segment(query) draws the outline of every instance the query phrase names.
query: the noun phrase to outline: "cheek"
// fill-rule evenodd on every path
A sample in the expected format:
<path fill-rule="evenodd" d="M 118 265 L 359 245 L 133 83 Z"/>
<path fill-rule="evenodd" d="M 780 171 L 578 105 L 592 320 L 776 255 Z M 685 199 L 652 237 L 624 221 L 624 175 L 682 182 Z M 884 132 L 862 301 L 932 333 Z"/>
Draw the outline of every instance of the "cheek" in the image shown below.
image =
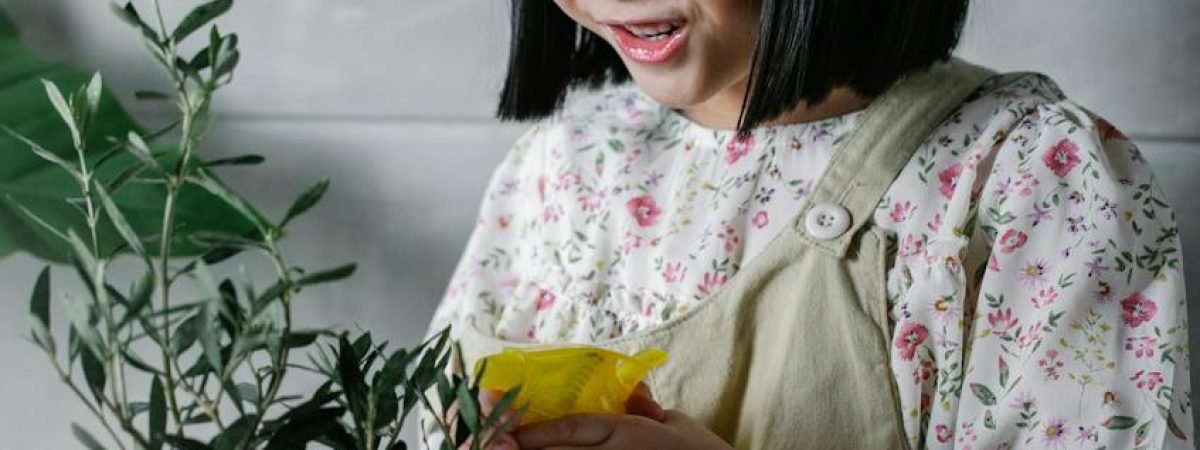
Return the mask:
<path fill-rule="evenodd" d="M 569 17 L 579 24 L 586 26 L 591 22 L 587 19 L 587 15 L 578 0 L 554 0 L 555 4 Z M 545 0 L 537 0 L 541 2 Z"/>

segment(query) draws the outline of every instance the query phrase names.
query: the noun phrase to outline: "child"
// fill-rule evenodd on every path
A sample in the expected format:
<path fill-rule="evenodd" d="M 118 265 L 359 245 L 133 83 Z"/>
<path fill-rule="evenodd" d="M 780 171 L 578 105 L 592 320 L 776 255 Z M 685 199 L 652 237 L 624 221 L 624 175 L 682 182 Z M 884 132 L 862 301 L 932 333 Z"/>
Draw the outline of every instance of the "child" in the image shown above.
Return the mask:
<path fill-rule="evenodd" d="M 630 351 L 660 345 L 673 359 L 646 382 L 666 414 L 574 416 L 523 428 L 497 440 L 496 448 L 662 449 L 909 448 L 1185 448 L 1192 444 L 1186 313 L 1177 231 L 1170 210 L 1137 148 L 1113 126 L 1065 97 L 1051 79 L 1036 73 L 997 74 L 952 58 L 968 1 L 692 0 L 514 0 L 510 66 L 498 113 L 503 119 L 538 120 L 494 173 L 476 228 L 431 327 L 450 325 L 472 359 L 506 345 L 582 343 Z"/>

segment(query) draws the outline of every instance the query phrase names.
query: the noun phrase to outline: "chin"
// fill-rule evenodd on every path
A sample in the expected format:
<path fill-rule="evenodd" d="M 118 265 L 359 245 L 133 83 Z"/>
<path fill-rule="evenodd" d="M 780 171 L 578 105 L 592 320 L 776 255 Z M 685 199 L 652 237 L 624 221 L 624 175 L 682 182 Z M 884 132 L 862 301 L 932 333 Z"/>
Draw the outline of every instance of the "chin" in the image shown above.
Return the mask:
<path fill-rule="evenodd" d="M 630 72 L 634 81 L 645 94 L 662 105 L 676 109 L 686 109 L 706 101 L 713 94 L 701 88 L 695 83 L 686 81 L 687 77 L 675 71 L 651 74 L 641 73 L 635 70 Z"/>

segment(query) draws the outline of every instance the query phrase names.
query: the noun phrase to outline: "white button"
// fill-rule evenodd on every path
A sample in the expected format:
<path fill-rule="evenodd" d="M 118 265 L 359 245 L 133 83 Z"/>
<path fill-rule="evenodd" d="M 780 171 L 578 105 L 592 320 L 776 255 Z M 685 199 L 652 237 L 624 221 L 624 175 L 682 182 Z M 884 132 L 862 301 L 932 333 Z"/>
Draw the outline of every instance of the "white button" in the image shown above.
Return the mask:
<path fill-rule="evenodd" d="M 851 224 L 849 212 L 842 206 L 830 203 L 820 203 L 810 209 L 805 218 L 805 227 L 809 235 L 816 239 L 823 240 L 830 240 L 839 237 L 848 230 Z"/>

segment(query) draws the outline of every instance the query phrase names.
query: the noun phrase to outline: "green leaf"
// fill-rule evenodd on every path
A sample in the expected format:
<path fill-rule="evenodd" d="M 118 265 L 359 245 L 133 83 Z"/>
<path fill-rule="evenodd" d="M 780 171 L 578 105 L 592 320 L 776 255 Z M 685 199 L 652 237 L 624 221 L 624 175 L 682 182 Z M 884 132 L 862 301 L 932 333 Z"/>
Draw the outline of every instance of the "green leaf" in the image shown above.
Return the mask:
<path fill-rule="evenodd" d="M 1112 430 L 1122 430 L 1132 428 L 1136 423 L 1136 418 L 1125 416 L 1112 416 L 1102 424 L 1105 427 Z"/>
<path fill-rule="evenodd" d="M 155 43 L 159 40 L 158 33 L 141 18 L 132 2 L 127 2 L 123 8 L 116 4 L 112 4 L 113 11 L 122 19 L 140 30 L 144 37 Z"/>
<path fill-rule="evenodd" d="M 972 383 L 970 386 L 970 390 L 981 403 L 986 406 L 992 406 L 996 405 L 996 398 L 990 389 L 985 385 L 978 383 Z"/>
<path fill-rule="evenodd" d="M 338 358 L 338 368 L 339 381 L 346 395 L 346 399 L 350 410 L 358 423 L 366 421 L 369 406 L 368 401 L 368 388 L 364 380 L 364 375 L 359 367 L 359 360 L 361 356 L 354 349 L 354 348 L 343 334 L 339 339 Z"/>
<path fill-rule="evenodd" d="M 68 102 L 57 85 L 50 81 L 43 79 L 42 82 L 46 95 L 62 121 L 67 126 L 71 133 L 74 148 L 81 148 L 83 143 L 82 136 L 74 115 Z"/>
<path fill-rule="evenodd" d="M 1166 422 L 1168 430 L 1178 439 L 1186 441 L 1187 439 L 1186 434 L 1175 420 L 1169 409 L 1162 405 L 1158 405 L 1158 410 Z"/>
<path fill-rule="evenodd" d="M 266 450 L 290 450 L 306 448 L 306 444 L 319 438 L 335 427 L 341 426 L 337 419 L 345 413 L 345 408 L 334 407 L 303 412 L 292 417 L 274 434 L 267 445 Z"/>
<path fill-rule="evenodd" d="M 82 444 L 90 450 L 105 450 L 105 448 L 86 430 L 78 425 L 79 424 L 72 423 L 71 428 L 73 434 Z"/>
<path fill-rule="evenodd" d="M 203 443 L 186 437 L 174 435 L 167 435 L 164 440 L 165 442 L 175 449 L 180 450 L 211 450 L 211 447 Z"/>
<path fill-rule="evenodd" d="M 88 230 L 85 218 L 66 199 L 80 196 L 79 173 L 76 154 L 73 136 L 62 123 L 63 117 L 46 96 L 46 87 L 41 80 L 49 81 L 65 92 L 78 92 L 82 87 L 86 99 L 96 93 L 95 88 L 89 89 L 93 75 L 36 56 L 22 46 L 15 33 L 0 32 L 0 130 L 10 130 L 21 138 L 0 131 L 0 205 L 0 259 L 20 250 L 56 262 L 69 262 L 69 245 L 37 222 L 42 220 L 56 230 Z M 183 257 L 201 254 L 208 249 L 194 245 L 188 238 L 193 231 L 201 230 L 243 233 L 252 229 L 251 222 L 241 219 L 225 201 L 195 186 L 183 186 L 177 204 L 176 237 L 171 254 Z M 112 148 L 109 138 L 124 139 L 130 132 L 145 133 L 108 90 L 100 89 L 96 109 L 82 138 L 89 164 L 96 162 Z M 162 185 L 150 183 L 129 183 L 119 190 L 109 190 L 113 201 L 126 215 L 126 219 L 139 237 L 160 234 L 165 192 Z M 131 151 L 117 153 L 94 172 L 95 179 L 107 186 L 140 163 Z M 101 255 L 125 244 L 124 240 L 109 223 L 102 223 L 99 230 Z M 164 147 L 159 158 L 168 163 L 179 160 L 179 151 Z M 122 18 L 138 17 L 132 9 L 120 9 Z M 8 24 L 7 19 L 0 19 L 0 29 Z"/>
<path fill-rule="evenodd" d="M 162 92 L 147 90 L 140 90 L 135 92 L 135 98 L 139 100 L 162 100 L 171 99 L 170 95 Z"/>
<path fill-rule="evenodd" d="M 456 395 L 458 401 L 460 417 L 464 420 L 469 429 L 473 435 L 478 435 L 481 427 L 479 406 L 477 396 L 473 394 L 466 383 L 462 383 L 457 386 Z"/>
<path fill-rule="evenodd" d="M 241 156 L 219 159 L 207 162 L 203 164 L 205 167 L 226 166 L 257 165 L 263 163 L 266 159 L 260 155 L 244 155 Z"/>
<path fill-rule="evenodd" d="M 64 301 L 66 308 L 67 315 L 71 323 L 71 329 L 73 329 L 81 342 L 97 356 L 106 354 L 106 347 L 103 340 L 95 326 L 92 323 L 92 314 L 89 304 L 74 298 L 67 296 Z"/>
<path fill-rule="evenodd" d="M 309 210 L 318 203 L 327 191 L 330 183 L 328 179 L 324 179 L 308 189 L 297 198 L 291 206 L 279 226 L 281 228 L 285 227 L 291 220 L 301 215 Z"/>
<path fill-rule="evenodd" d="M 194 8 L 180 23 L 173 32 L 171 38 L 177 43 L 181 41 L 191 34 L 209 23 L 229 10 L 233 5 L 233 0 L 214 0 Z"/>
<path fill-rule="evenodd" d="M 305 276 L 296 281 L 297 286 L 305 286 L 332 282 L 341 280 L 347 278 L 353 274 L 356 269 L 356 264 L 347 264 L 333 269 L 312 273 Z"/>
<path fill-rule="evenodd" d="M 241 449 L 253 434 L 257 416 L 252 414 L 243 416 L 233 423 L 228 426 L 225 431 L 214 437 L 209 445 L 215 450 L 228 450 Z"/>
<path fill-rule="evenodd" d="M 202 314 L 196 314 L 183 321 L 176 329 L 174 333 L 170 336 L 172 354 L 180 355 L 192 346 L 196 341 L 204 320 Z"/>
<path fill-rule="evenodd" d="M 31 298 L 30 311 L 31 315 L 46 327 L 50 327 L 50 309 L 49 305 L 50 297 L 50 286 L 51 266 L 46 266 L 39 275 L 35 284 Z"/>
<path fill-rule="evenodd" d="M 106 213 L 109 219 L 129 247 L 136 254 L 143 257 L 148 256 L 141 239 L 133 229 L 119 208 L 112 199 L 104 187 L 102 183 L 95 182 L 94 187 L 97 195 L 100 199 Z"/>
<path fill-rule="evenodd" d="M 155 273 L 151 270 L 146 270 L 139 281 L 135 285 L 124 316 L 119 323 L 118 327 L 122 327 L 126 324 L 136 319 L 144 308 L 149 305 L 155 289 Z"/>
<path fill-rule="evenodd" d="M 126 349 L 121 352 L 127 363 L 131 366 L 149 374 L 158 375 L 163 375 L 162 371 L 156 368 L 135 354 Z"/>
<path fill-rule="evenodd" d="M 149 450 L 160 450 L 163 445 L 165 437 L 167 421 L 166 411 L 165 390 L 159 377 L 155 376 L 151 383 L 149 418 L 148 424 L 149 428 Z"/>
<path fill-rule="evenodd" d="M 103 361 L 89 349 L 85 347 L 82 351 L 81 356 L 81 363 L 87 383 L 93 394 L 98 398 L 102 397 L 106 383 L 107 377 Z"/>

